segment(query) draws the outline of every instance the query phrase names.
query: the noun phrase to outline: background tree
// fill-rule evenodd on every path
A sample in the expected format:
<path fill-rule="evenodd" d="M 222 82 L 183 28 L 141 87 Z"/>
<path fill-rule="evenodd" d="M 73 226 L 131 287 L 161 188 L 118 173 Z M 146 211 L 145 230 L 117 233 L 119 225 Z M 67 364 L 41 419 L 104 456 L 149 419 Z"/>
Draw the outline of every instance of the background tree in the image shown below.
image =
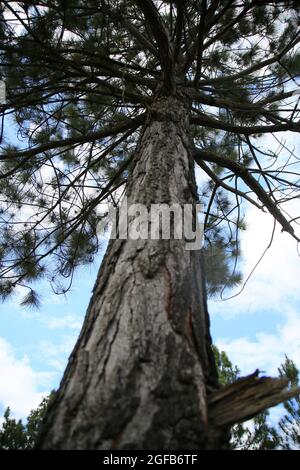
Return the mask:
<path fill-rule="evenodd" d="M 282 419 L 280 420 L 279 425 L 282 432 L 282 437 L 281 442 L 282 448 L 287 449 L 300 449 L 300 400 L 299 395 L 284 403 L 284 407 L 286 412 Z M 280 374 L 288 377 L 290 381 L 291 386 L 299 384 L 299 372 L 294 362 L 290 358 L 286 357 L 285 363 L 281 365 L 279 370 Z"/>
<path fill-rule="evenodd" d="M 17 421 L 10 417 L 11 412 L 9 406 L 4 413 L 4 421 L 2 425 L 2 428 L 0 432 L 0 450 L 6 450 L 10 449 L 19 450 L 25 449 L 27 444 L 27 437 L 26 433 L 25 428 L 21 420 Z"/>
<path fill-rule="evenodd" d="M 235 260 L 239 253 L 239 232 L 244 226 L 242 200 L 272 214 L 274 221 L 298 241 L 295 231 L 298 214 L 288 214 L 286 204 L 298 196 L 298 158 L 292 148 L 284 156 L 272 149 L 263 149 L 258 137 L 284 131 L 299 132 L 298 99 L 295 83 L 299 69 L 299 5 L 294 1 L 226 0 L 165 2 L 146 0 L 85 2 L 69 0 L 65 1 L 1 2 L 1 71 L 7 86 L 7 102 L 2 105 L 2 140 L 0 185 L 1 201 L 1 294 L 4 299 L 18 287 L 27 290 L 21 305 L 38 305 L 39 299 L 33 283 L 46 276 L 57 293 L 67 292 L 77 265 L 91 262 L 99 247 L 98 227 L 110 204 L 118 206 L 125 191 L 129 202 L 195 205 L 200 196 L 205 203 L 205 248 L 213 286 L 218 285 L 231 266 L 230 285 L 240 281 Z M 40 443 L 40 447 L 79 448 L 194 448 L 221 445 L 223 428 L 243 416 L 226 416 L 220 412 L 229 406 L 219 392 L 216 369 L 211 349 L 202 256 L 198 251 L 187 251 L 180 240 L 117 240 L 110 243 L 99 274 L 83 328 L 60 387 L 51 407 Z M 285 398 L 279 391 L 287 384 L 283 379 L 273 382 L 262 380 L 256 390 L 267 390 L 244 413 L 254 414 L 270 404 L 267 394 L 271 393 L 273 402 Z M 209 180 L 205 187 L 197 191 L 194 173 L 195 161 Z M 16 126 L 19 143 L 8 134 L 8 125 Z M 245 382 L 248 388 L 259 378 L 254 376 Z M 207 413 L 208 403 L 214 410 Z"/>
<path fill-rule="evenodd" d="M 29 450 L 34 448 L 36 444 L 37 438 L 39 432 L 48 407 L 54 395 L 53 390 L 49 395 L 43 399 L 38 408 L 31 411 L 24 425 L 21 419 L 20 421 L 10 417 L 11 411 L 9 407 L 4 411 L 4 421 L 0 430 L 0 449 L 5 450 L 9 449 L 14 450 Z"/>

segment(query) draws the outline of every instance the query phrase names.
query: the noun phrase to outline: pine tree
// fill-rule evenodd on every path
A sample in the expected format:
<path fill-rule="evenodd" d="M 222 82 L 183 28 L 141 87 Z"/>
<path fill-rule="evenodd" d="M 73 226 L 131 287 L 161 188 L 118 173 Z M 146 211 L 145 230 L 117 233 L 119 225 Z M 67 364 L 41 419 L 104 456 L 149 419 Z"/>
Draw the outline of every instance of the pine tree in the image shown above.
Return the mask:
<path fill-rule="evenodd" d="M 210 0 L 154 1 L 150 0 L 44 1 L 26 2 L 1 1 L 1 74 L 6 84 L 7 98 L 0 108 L 2 113 L 0 194 L 1 198 L 1 297 L 6 298 L 20 286 L 27 291 L 21 304 L 37 306 L 40 300 L 33 283 L 46 276 L 57 293 L 66 292 L 70 285 L 75 267 L 92 261 L 99 248 L 99 229 L 109 206 L 119 207 L 125 193 L 129 204 L 196 205 L 200 198 L 205 204 L 205 252 L 211 280 L 210 291 L 222 290 L 221 281 L 226 274 L 229 286 L 241 281 L 234 262 L 239 253 L 239 231 L 244 228 L 242 201 L 269 212 L 282 229 L 298 240 L 294 230 L 297 218 L 286 213 L 284 204 L 297 196 L 299 188 L 296 156 L 291 148 L 285 162 L 275 149 L 263 150 L 258 137 L 284 131 L 299 132 L 297 89 L 294 84 L 299 73 L 299 7 L 297 1 L 231 0 Z M 253 414 L 287 396 L 280 393 L 287 381 L 260 381 L 256 390 L 268 390 L 237 415 L 225 416 L 211 345 L 202 252 L 185 250 L 185 240 L 126 240 L 119 237 L 110 241 L 94 290 L 83 327 L 47 419 L 39 444 L 40 448 L 145 448 L 160 449 L 220 447 L 226 438 L 226 428 L 243 414 Z M 204 187 L 197 188 L 194 171 L 195 162 L 210 181 Z M 9 126 L 17 131 L 18 140 L 10 137 Z M 255 374 L 246 383 L 249 387 L 258 379 Z"/>
<path fill-rule="evenodd" d="M 9 407 L 4 411 L 4 420 L 0 429 L 0 450 L 30 450 L 34 448 L 36 443 L 38 434 L 41 428 L 41 424 L 44 418 L 49 405 L 54 395 L 54 390 L 48 395 L 50 396 L 45 397 L 36 409 L 32 409 L 24 425 L 22 421 L 11 418 L 11 411 Z"/>
<path fill-rule="evenodd" d="M 16 420 L 10 417 L 11 411 L 9 407 L 4 411 L 4 421 L 2 425 L 2 429 L 0 431 L 0 450 L 6 450 L 10 449 L 19 450 L 26 448 L 27 441 L 27 437 L 25 432 L 25 428 L 21 420 L 16 421 Z"/>
<path fill-rule="evenodd" d="M 299 450 L 300 446 L 300 399 L 299 395 L 284 403 L 285 414 L 279 422 L 279 426 L 282 432 L 282 436 L 281 445 L 283 449 Z M 286 358 L 285 363 L 280 366 L 279 371 L 280 375 L 289 377 L 291 387 L 292 386 L 298 386 L 299 382 L 299 371 L 293 361 L 287 357 Z"/>

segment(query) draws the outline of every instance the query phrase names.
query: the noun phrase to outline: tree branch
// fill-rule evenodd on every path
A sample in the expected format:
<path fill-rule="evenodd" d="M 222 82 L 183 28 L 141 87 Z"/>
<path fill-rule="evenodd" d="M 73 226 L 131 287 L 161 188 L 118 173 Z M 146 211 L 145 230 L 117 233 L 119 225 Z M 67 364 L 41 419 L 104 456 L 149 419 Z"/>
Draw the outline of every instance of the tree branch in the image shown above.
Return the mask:
<path fill-rule="evenodd" d="M 300 122 L 293 123 L 279 124 L 258 126 L 260 125 L 252 126 L 241 126 L 228 123 L 215 118 L 209 117 L 204 114 L 197 111 L 197 116 L 193 115 L 191 117 L 191 123 L 209 127 L 239 134 L 249 135 L 253 134 L 257 134 L 277 132 L 285 131 L 300 132 Z"/>
<path fill-rule="evenodd" d="M 247 14 L 248 11 L 255 6 L 256 6 L 257 2 L 255 0 L 249 4 L 229 23 L 220 31 L 212 38 L 205 43 L 204 42 L 203 49 L 206 49 L 214 43 L 220 38 L 228 31 L 233 28 L 234 25 Z"/>
<path fill-rule="evenodd" d="M 130 21 L 126 18 L 122 16 L 121 22 L 122 22 L 124 26 L 134 37 L 137 41 L 141 47 L 144 47 L 156 57 L 160 57 L 158 51 L 154 46 L 144 35 L 140 33 L 137 27 Z"/>
<path fill-rule="evenodd" d="M 0 155 L 0 161 L 10 160 L 15 158 L 26 157 L 31 157 L 53 149 L 59 148 L 76 144 L 82 144 L 115 135 L 135 127 L 137 128 L 144 123 L 145 113 L 136 118 L 128 120 L 113 127 L 108 126 L 101 130 L 97 132 L 84 134 L 84 135 L 51 142 L 35 147 L 29 149 L 12 152 L 7 155 Z"/>
<path fill-rule="evenodd" d="M 181 43 L 183 30 L 184 26 L 184 16 L 186 0 L 178 2 L 177 3 L 177 14 L 175 26 L 175 49 L 174 56 L 175 60 L 176 60 L 180 52 Z"/>
<path fill-rule="evenodd" d="M 270 213 L 279 223 L 282 227 L 282 231 L 286 231 L 299 241 L 299 240 L 294 233 L 294 230 L 289 221 L 284 216 L 281 211 L 256 179 L 251 174 L 247 168 L 236 162 L 225 157 L 216 154 L 212 152 L 198 149 L 195 149 L 194 156 L 195 161 L 201 166 L 203 160 L 217 164 L 224 168 L 230 169 L 236 176 L 240 177 L 249 188 L 253 191 Z"/>
<path fill-rule="evenodd" d="M 199 103 L 214 107 L 228 109 L 239 112 L 242 112 L 254 115 L 261 115 L 265 117 L 270 121 L 276 124 L 280 123 L 280 121 L 289 122 L 285 119 L 279 116 L 274 115 L 274 113 L 268 110 L 263 108 L 260 103 L 243 102 L 243 101 L 238 102 L 222 98 L 218 98 L 198 93 L 195 96 L 195 100 Z M 193 111 L 198 114 L 199 112 L 196 108 L 192 108 Z"/>
<path fill-rule="evenodd" d="M 157 9 L 152 0 L 134 0 L 138 7 L 141 9 L 154 37 L 157 44 L 159 53 L 161 66 L 163 70 L 166 88 L 173 92 L 175 84 L 173 71 L 174 67 L 174 56 L 172 48 L 169 34 L 163 22 Z"/>
<path fill-rule="evenodd" d="M 212 428 L 228 426 L 248 420 L 267 408 L 271 407 L 288 400 L 300 394 L 300 387 L 289 389 L 288 391 L 287 386 L 289 382 L 287 377 L 280 378 L 258 377 L 259 371 L 257 370 L 252 374 L 222 388 L 208 397 L 208 406 L 209 424 Z"/>
<path fill-rule="evenodd" d="M 247 68 L 239 72 L 232 75 L 223 76 L 215 78 L 201 80 L 200 85 L 202 86 L 210 84 L 214 84 L 226 82 L 249 76 L 250 74 L 259 70 L 278 61 L 285 54 L 290 50 L 300 41 L 299 36 L 298 32 L 289 43 L 285 47 L 281 52 L 277 54 L 270 58 L 263 61 L 259 61 Z"/>
<path fill-rule="evenodd" d="M 239 190 L 228 185 L 213 172 L 209 167 L 203 160 L 198 159 L 197 163 L 206 173 L 217 185 L 222 187 L 226 190 L 242 197 L 255 206 L 260 210 L 264 210 L 264 208 L 254 200 L 247 195 L 246 193 Z"/>
<path fill-rule="evenodd" d="M 198 84 L 200 78 L 202 66 L 203 45 L 204 37 L 204 32 L 205 22 L 207 10 L 207 1 L 203 0 L 201 5 L 202 5 L 201 17 L 200 20 L 198 36 L 197 55 L 196 74 L 195 72 L 194 83 L 195 85 Z"/>

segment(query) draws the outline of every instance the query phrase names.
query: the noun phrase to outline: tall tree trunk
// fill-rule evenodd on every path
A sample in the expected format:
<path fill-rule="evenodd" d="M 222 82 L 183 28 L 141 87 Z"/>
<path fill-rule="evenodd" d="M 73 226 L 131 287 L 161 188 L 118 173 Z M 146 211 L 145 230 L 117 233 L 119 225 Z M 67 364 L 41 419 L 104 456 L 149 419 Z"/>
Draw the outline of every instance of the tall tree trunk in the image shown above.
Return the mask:
<path fill-rule="evenodd" d="M 199 449 L 206 446 L 207 434 L 207 392 L 216 386 L 217 376 L 212 352 L 203 276 L 201 252 L 186 250 L 185 240 L 111 240 L 102 264 L 80 336 L 72 354 L 55 400 L 49 411 L 39 444 L 41 449 Z M 141 136 L 127 190 L 128 205 L 132 203 L 152 204 L 165 203 L 196 204 L 197 198 L 191 142 L 189 138 L 189 104 L 183 99 L 171 97 L 157 98 L 149 112 L 148 119 Z"/>

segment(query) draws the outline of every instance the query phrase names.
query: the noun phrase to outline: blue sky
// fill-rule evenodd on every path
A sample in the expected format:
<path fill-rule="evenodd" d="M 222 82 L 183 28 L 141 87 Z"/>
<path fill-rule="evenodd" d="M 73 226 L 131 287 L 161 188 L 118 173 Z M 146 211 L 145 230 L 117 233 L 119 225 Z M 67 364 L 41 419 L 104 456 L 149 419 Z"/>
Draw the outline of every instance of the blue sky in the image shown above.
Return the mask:
<path fill-rule="evenodd" d="M 101 254 L 94 265 L 80 269 L 75 276 L 73 285 L 67 296 L 58 296 L 52 292 L 50 285 L 45 282 L 39 284 L 38 289 L 42 296 L 42 305 L 39 310 L 25 309 L 18 305 L 18 294 L 0 306 L 0 372 L 2 379 L 0 385 L 0 414 L 8 404 L 17 417 L 24 417 L 32 407 L 38 404 L 42 396 L 58 386 L 70 352 L 78 335 L 90 297 L 97 271 L 96 264 L 100 264 Z"/>

